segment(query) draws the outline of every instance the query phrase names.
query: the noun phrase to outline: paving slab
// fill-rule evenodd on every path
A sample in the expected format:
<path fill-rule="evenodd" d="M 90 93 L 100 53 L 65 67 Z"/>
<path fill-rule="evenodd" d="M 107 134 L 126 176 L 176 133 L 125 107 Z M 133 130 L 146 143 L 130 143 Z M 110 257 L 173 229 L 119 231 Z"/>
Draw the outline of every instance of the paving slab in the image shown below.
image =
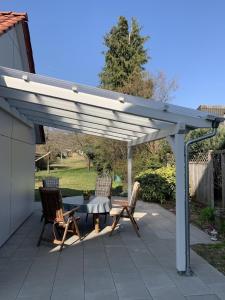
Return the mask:
<path fill-rule="evenodd" d="M 176 224 L 175 215 L 156 204 L 146 203 L 138 201 L 136 217 L 140 228 L 141 238 L 137 237 L 129 221 L 121 221 L 112 237 L 109 236 L 111 221 L 109 217 L 106 225 L 102 222 L 103 230 L 98 234 L 94 233 L 91 217 L 86 225 L 85 215 L 81 215 L 80 225 L 83 239 L 80 243 L 75 235 L 67 240 L 64 249 L 60 252 L 59 247 L 43 242 L 40 247 L 35 247 L 41 228 L 40 218 L 41 214 L 40 204 L 36 206 L 35 213 L 23 224 L 0 250 L 0 299 L 9 300 L 56 300 L 60 299 L 92 300 L 97 299 L 118 300 L 145 300 L 149 299 L 168 300 L 184 299 L 188 300 L 203 299 L 208 300 L 225 299 L 225 277 L 192 250 L 191 253 L 191 261 L 195 276 L 189 277 L 177 275 L 175 264 L 176 258 L 175 247 L 175 228 Z M 212 243 L 208 235 L 195 227 L 191 225 L 191 242 Z M 46 231 L 46 235 L 50 234 L 50 228 Z"/>

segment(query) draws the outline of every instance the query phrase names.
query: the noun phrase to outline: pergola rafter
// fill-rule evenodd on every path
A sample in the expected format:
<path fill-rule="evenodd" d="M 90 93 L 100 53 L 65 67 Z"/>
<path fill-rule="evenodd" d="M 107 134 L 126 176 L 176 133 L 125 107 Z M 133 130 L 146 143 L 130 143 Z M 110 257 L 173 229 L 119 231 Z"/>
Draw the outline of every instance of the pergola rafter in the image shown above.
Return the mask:
<path fill-rule="evenodd" d="M 84 128 L 96 129 L 105 130 L 110 130 L 110 132 L 118 133 L 130 136 L 137 137 L 141 137 L 145 134 L 143 133 L 137 132 L 130 130 L 121 128 L 117 128 L 112 126 L 113 125 L 109 126 L 88 122 L 82 120 L 69 118 L 56 115 L 50 115 L 50 116 L 53 121 L 57 121 L 64 122 L 64 123 L 77 125 Z M 49 116 L 49 114 L 48 113 L 44 113 L 33 111 L 29 111 L 29 113 L 26 111 L 19 109 L 19 111 L 23 114 L 29 114 L 29 119 L 36 119 L 40 118 L 43 120 L 48 120 Z"/>
<path fill-rule="evenodd" d="M 136 138 L 133 136 L 121 133 L 116 133 L 111 131 L 109 132 L 106 130 L 99 129 L 95 128 L 91 128 L 84 126 L 82 126 L 75 124 L 62 121 L 51 120 L 51 123 L 48 119 L 41 117 L 37 118 L 33 117 L 29 117 L 29 121 L 30 119 L 33 123 L 40 124 L 46 126 L 54 127 L 56 125 L 65 127 L 69 128 L 70 127 L 71 129 L 78 130 L 82 133 L 83 132 L 87 134 L 87 131 L 88 133 L 94 135 L 95 133 L 97 134 L 101 134 L 104 138 L 104 135 L 112 136 L 113 137 L 117 137 L 121 139 L 127 140 L 131 140 Z"/>

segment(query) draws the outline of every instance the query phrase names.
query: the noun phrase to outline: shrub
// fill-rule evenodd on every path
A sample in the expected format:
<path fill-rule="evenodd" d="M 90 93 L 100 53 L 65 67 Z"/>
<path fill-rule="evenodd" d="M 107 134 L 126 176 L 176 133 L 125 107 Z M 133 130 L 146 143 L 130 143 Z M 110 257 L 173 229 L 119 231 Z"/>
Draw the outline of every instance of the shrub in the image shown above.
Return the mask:
<path fill-rule="evenodd" d="M 205 207 L 207 208 L 203 208 L 200 212 L 200 220 L 201 224 L 203 224 L 207 223 L 208 224 L 212 224 L 215 220 L 215 211 L 214 209 L 210 207 Z"/>
<path fill-rule="evenodd" d="M 162 167 L 155 170 L 156 169 L 151 169 L 141 172 L 137 177 L 136 175 L 136 180 L 140 182 L 141 186 L 141 196 L 143 201 L 158 202 L 162 203 L 168 200 L 175 200 L 175 168 L 170 166 L 168 167 Z"/>

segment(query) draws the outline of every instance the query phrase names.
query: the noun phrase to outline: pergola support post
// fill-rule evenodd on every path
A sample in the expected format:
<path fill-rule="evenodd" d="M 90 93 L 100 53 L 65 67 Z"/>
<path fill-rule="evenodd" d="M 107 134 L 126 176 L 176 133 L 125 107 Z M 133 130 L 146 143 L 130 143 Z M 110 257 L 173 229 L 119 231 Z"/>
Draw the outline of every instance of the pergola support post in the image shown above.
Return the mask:
<path fill-rule="evenodd" d="M 184 139 L 185 135 L 182 133 L 176 133 L 174 140 L 174 148 L 176 163 L 176 265 L 177 271 L 181 274 L 186 273 L 186 238 L 187 233 L 186 226 L 185 195 L 186 186 L 185 179 L 185 143 Z"/>
<path fill-rule="evenodd" d="M 132 147 L 128 142 L 127 147 L 127 180 L 128 188 L 127 186 L 128 190 L 128 200 L 129 202 L 131 198 L 132 188 Z"/>

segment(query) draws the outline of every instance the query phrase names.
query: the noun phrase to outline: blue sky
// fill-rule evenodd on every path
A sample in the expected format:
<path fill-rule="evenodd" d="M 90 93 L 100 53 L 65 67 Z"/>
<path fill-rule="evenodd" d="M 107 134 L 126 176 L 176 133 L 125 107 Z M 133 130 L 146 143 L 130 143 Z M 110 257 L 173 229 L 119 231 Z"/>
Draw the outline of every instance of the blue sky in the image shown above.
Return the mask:
<path fill-rule="evenodd" d="M 175 78 L 179 86 L 172 103 L 195 108 L 201 104 L 225 104 L 225 1 L 221 0 L 153 0 L 114 0 L 110 1 L 102 0 L 67 0 L 63 1 L 49 0 L 16 0 L 12 1 L 6 0 L 0 0 L 0 10 L 25 11 L 29 14 L 29 25 L 37 73 L 43 74 L 90 85 L 99 85 L 98 75 L 104 63 L 103 50 L 103 36 L 116 22 L 118 17 L 122 15 L 128 18 L 135 17 L 143 28 L 142 33 L 151 37 L 146 45 L 151 59 L 145 69 L 153 73 L 164 70 L 168 78 Z"/>

